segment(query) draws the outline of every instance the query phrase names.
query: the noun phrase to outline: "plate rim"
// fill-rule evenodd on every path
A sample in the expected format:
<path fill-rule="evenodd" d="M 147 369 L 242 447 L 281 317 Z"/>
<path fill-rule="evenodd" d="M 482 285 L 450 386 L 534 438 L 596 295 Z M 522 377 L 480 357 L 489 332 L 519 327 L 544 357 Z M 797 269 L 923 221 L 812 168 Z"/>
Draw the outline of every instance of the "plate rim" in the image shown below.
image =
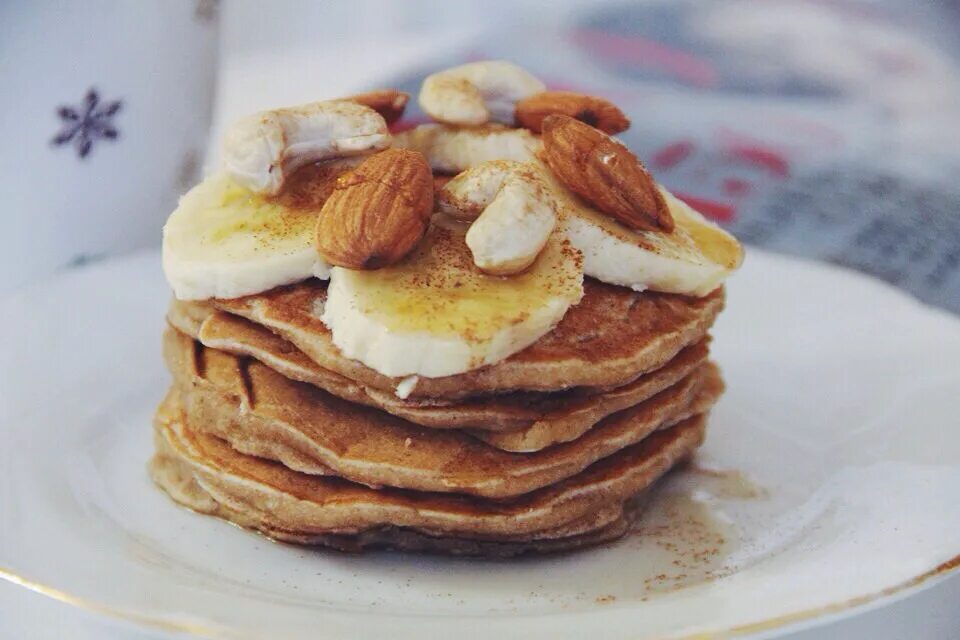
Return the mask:
<path fill-rule="evenodd" d="M 848 617 L 859 611 L 865 612 L 886 602 L 910 596 L 935 586 L 952 575 L 960 575 L 960 552 L 953 557 L 918 575 L 886 588 L 838 602 L 709 632 L 696 632 L 680 636 L 672 635 L 660 637 L 664 640 L 697 640 L 724 635 L 746 637 L 757 634 L 817 627 L 836 619 Z M 0 579 L 33 592 L 93 614 L 139 627 L 168 634 L 187 634 L 209 638 L 215 640 L 221 638 L 244 638 L 231 631 L 224 637 L 222 629 L 197 623 L 173 622 L 150 615 L 128 611 L 72 594 L 64 590 L 37 582 L 0 566 Z"/>

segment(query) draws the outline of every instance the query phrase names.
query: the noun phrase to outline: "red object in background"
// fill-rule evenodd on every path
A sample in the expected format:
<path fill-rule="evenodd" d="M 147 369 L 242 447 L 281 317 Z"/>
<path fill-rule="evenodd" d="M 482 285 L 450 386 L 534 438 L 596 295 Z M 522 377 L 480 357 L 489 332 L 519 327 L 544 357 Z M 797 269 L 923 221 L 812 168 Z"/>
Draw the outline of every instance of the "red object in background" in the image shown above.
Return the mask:
<path fill-rule="evenodd" d="M 680 192 L 675 192 L 674 195 L 708 218 L 721 223 L 733 221 L 736 216 L 736 209 L 731 205 L 714 200 L 703 198 Z"/>
<path fill-rule="evenodd" d="M 668 144 L 655 152 L 651 158 L 651 166 L 657 170 L 668 171 L 689 160 L 696 150 L 696 144 L 691 140 L 687 139 Z M 730 222 L 735 218 L 736 210 L 732 205 L 715 200 L 692 195 L 688 193 L 675 192 L 676 196 L 701 213 L 706 217 L 719 222 Z M 747 194 L 751 188 L 746 181 L 735 178 L 726 178 L 723 183 L 725 192 L 729 195 L 735 195 L 730 191 L 736 191 L 738 195 Z M 694 166 L 693 174 L 697 179 L 706 182 L 709 174 L 707 166 Z"/>
<path fill-rule="evenodd" d="M 689 140 L 682 140 L 663 147 L 653 154 L 651 161 L 653 167 L 660 170 L 667 170 L 672 168 L 682 162 L 690 156 L 694 150 L 695 146 L 693 142 Z"/>
<path fill-rule="evenodd" d="M 770 149 L 755 145 L 747 146 L 733 146 L 724 151 L 724 155 L 731 160 L 742 162 L 766 170 L 776 177 L 785 178 L 789 176 L 789 166 L 787 160 L 780 154 Z"/>
<path fill-rule="evenodd" d="M 723 189 L 726 194 L 733 197 L 742 197 L 748 195 L 751 190 L 751 186 L 749 182 L 738 178 L 727 178 L 723 180 Z"/>
<path fill-rule="evenodd" d="M 596 29 L 575 29 L 570 34 L 574 42 L 607 59 L 630 64 L 642 68 L 652 68 L 666 73 L 688 84 L 699 87 L 716 87 L 720 81 L 719 75 L 709 61 L 684 51 L 659 42 L 638 36 L 623 36 Z"/>
<path fill-rule="evenodd" d="M 785 179 L 790 175 L 789 163 L 785 155 L 750 136 L 724 129 L 719 132 L 719 145 L 708 146 L 708 151 L 704 153 L 699 145 L 691 139 L 682 139 L 669 143 L 655 151 L 650 158 L 650 166 L 657 171 L 672 172 L 674 184 L 692 185 L 698 192 L 712 193 L 713 197 L 696 196 L 689 193 L 676 192 L 678 197 L 708 218 L 721 223 L 734 221 L 737 214 L 737 205 L 753 192 L 755 184 Z"/>

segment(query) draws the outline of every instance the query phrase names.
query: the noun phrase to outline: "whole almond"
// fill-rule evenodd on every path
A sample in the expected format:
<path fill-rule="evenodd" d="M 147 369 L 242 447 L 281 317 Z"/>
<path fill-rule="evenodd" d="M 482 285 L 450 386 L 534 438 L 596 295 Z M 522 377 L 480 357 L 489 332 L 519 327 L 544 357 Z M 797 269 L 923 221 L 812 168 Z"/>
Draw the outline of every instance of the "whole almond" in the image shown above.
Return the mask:
<path fill-rule="evenodd" d="M 352 171 L 339 178 L 333 192 L 325 202 L 316 224 L 315 245 L 320 256 L 333 265 L 354 269 L 375 269 L 398 262 L 410 252 L 424 235 L 432 212 L 434 191 L 431 171 L 424 156 L 418 152 L 401 149 L 390 149 L 371 156 Z"/>
<path fill-rule="evenodd" d="M 539 93 L 519 101 L 515 106 L 515 118 L 518 125 L 538 133 L 542 131 L 543 120 L 548 116 L 554 114 L 566 115 L 585 123 L 611 135 L 627 130 L 630 125 L 630 120 L 615 104 L 603 98 L 571 92 L 559 91 L 549 91 Z"/>
<path fill-rule="evenodd" d="M 372 108 L 380 114 L 388 125 L 392 124 L 402 117 L 409 99 L 409 94 L 395 89 L 381 89 L 354 95 L 343 98 L 343 100 L 357 103 Z"/>
<path fill-rule="evenodd" d="M 636 157 L 621 143 L 595 128 L 568 116 L 554 114 L 543 120 L 543 158 L 556 175 L 566 186 L 598 209 L 632 229 L 671 232 L 675 225 L 668 206 L 651 176 Z"/>

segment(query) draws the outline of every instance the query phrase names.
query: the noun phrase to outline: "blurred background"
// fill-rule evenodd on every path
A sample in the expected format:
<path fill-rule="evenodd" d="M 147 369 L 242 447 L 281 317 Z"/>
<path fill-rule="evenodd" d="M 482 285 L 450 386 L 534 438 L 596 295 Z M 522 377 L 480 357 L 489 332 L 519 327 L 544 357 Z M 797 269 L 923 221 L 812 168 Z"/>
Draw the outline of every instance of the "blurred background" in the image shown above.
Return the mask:
<path fill-rule="evenodd" d="M 57 272 L 135 250 L 159 247 L 161 226 L 180 195 L 216 164 L 218 140 L 226 122 L 251 111 L 386 87 L 398 87 L 415 95 L 425 74 L 469 60 L 500 57 L 519 63 L 554 87 L 602 95 L 615 101 L 634 121 L 623 137 L 662 183 L 751 245 L 848 266 L 886 280 L 931 304 L 960 313 L 960 0 L 644 0 L 625 1 L 529 0 L 394 1 L 198 0 L 0 0 L 0 293 L 0 297 Z M 960 582 L 955 578 L 910 610 L 903 603 L 877 618 L 864 637 L 945 638 L 960 630 L 956 607 Z M 53 620 L 63 611 L 5 586 L 0 591 L 0 615 L 19 637 L 36 637 L 24 611 Z M 61 621 L 48 637 L 86 637 L 76 626 Z M 850 625 L 804 637 L 853 637 Z M 402 128 L 423 121 L 413 102 Z"/>
<path fill-rule="evenodd" d="M 931 303 L 960 313 L 960 10 L 960 0 L 657 0 L 622 2 L 559 0 L 442 2 L 367 0 L 336 2 L 229 0 L 0 1 L 0 136 L 0 188 L 5 206 L 0 219 L 0 295 L 53 271 L 159 243 L 160 227 L 179 196 L 216 162 L 216 143 L 226 122 L 254 110 L 394 85 L 416 95 L 420 79 L 430 71 L 472 59 L 507 58 L 528 68 L 554 88 L 574 89 L 611 98 L 631 116 L 634 125 L 623 137 L 663 183 L 750 244 L 850 266 L 888 281 Z M 414 107 L 404 127 L 422 118 Z"/>

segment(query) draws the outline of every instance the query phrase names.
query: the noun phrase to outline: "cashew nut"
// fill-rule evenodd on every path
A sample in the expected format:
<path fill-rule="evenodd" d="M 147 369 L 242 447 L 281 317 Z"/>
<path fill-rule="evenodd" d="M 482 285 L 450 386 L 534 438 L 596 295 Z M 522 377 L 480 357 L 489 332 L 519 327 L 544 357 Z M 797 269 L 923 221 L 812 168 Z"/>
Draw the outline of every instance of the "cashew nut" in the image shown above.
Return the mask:
<path fill-rule="evenodd" d="M 487 206 L 495 199 L 502 187 L 505 179 L 510 172 L 522 170 L 526 165 L 519 162 L 499 160 L 483 163 L 459 174 L 451 179 L 437 192 L 436 205 L 437 210 L 459 220 L 466 221 L 476 220 Z"/>
<path fill-rule="evenodd" d="M 394 146 L 418 151 L 424 154 L 434 171 L 444 173 L 458 173 L 478 164 L 492 160 L 532 161 L 543 147 L 539 137 L 524 129 L 513 129 L 498 125 L 489 125 L 473 128 L 462 128 L 436 124 L 426 124 L 395 135 L 393 139 Z"/>
<path fill-rule="evenodd" d="M 223 157 L 226 170 L 239 182 L 253 191 L 267 195 L 277 195 L 291 174 L 304 165 L 317 161 L 361 155 L 389 147 L 391 139 L 384 118 L 369 107 L 347 101 L 327 101 L 256 113 L 239 120 L 228 130 L 223 142 Z"/>
<path fill-rule="evenodd" d="M 514 123 L 514 110 L 516 102 L 546 89 L 545 85 L 531 74 L 514 64 L 504 61 L 484 61 L 466 64 L 430 75 L 424 80 L 419 96 L 419 102 L 422 109 L 435 120 L 451 124 L 476 126 L 492 121 L 510 124 Z"/>
<path fill-rule="evenodd" d="M 482 164 L 461 174 L 445 185 L 441 191 L 442 206 L 455 217 L 463 218 L 476 217 L 466 234 L 466 244 L 470 249 L 477 267 L 491 275 L 508 275 L 521 272 L 532 264 L 546 244 L 557 222 L 554 200 L 533 165 L 522 163 L 501 161 Z"/>

